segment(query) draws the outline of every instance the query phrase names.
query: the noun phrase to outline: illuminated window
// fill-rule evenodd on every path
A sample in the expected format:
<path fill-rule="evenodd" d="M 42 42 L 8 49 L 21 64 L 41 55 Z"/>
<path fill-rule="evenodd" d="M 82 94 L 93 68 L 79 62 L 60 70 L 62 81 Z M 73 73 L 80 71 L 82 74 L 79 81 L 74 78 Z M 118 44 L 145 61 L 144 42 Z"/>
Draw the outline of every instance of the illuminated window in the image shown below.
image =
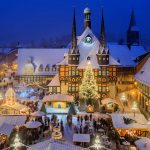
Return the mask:
<path fill-rule="evenodd" d="M 89 35 L 88 34 L 85 38 L 85 43 L 90 43 L 88 44 L 92 43 L 92 37 Z"/>
<path fill-rule="evenodd" d="M 105 76 L 106 75 L 106 71 L 104 70 L 102 70 L 102 75 Z"/>
<path fill-rule="evenodd" d="M 106 87 L 102 87 L 102 92 L 106 92 Z"/>
<path fill-rule="evenodd" d="M 56 65 L 53 65 L 52 67 L 52 71 L 56 71 L 57 67 L 56 69 Z"/>
<path fill-rule="evenodd" d="M 45 71 L 50 71 L 50 67 L 48 63 L 45 68 Z"/>
<path fill-rule="evenodd" d="M 42 63 L 39 67 L 39 72 L 42 72 L 43 70 L 43 65 Z"/>

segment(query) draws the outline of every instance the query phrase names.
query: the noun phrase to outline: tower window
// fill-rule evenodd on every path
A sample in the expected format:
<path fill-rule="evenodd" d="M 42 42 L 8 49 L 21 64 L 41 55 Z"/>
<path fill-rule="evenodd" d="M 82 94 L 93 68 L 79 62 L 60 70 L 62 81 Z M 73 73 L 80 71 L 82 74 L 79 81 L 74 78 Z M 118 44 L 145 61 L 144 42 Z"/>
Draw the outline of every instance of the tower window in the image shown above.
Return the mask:
<path fill-rule="evenodd" d="M 88 34 L 85 38 L 85 43 L 90 43 L 88 44 L 92 43 L 92 37 L 89 35 Z"/>
<path fill-rule="evenodd" d="M 75 57 L 73 57 L 73 60 L 75 60 Z"/>
<path fill-rule="evenodd" d="M 105 60 L 105 57 L 102 59 Z"/>

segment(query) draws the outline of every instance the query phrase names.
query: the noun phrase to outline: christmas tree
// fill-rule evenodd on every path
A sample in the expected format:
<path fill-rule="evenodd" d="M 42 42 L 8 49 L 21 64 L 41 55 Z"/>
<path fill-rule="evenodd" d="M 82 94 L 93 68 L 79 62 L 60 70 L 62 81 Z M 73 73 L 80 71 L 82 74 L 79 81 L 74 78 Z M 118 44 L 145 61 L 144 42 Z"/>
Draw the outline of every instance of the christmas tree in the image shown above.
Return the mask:
<path fill-rule="evenodd" d="M 12 147 L 16 150 L 20 148 L 22 145 L 20 141 L 19 135 L 17 134 L 16 134 Z"/>
<path fill-rule="evenodd" d="M 45 113 L 46 115 L 47 112 L 45 106 L 45 104 L 43 102 L 41 109 L 41 111 Z"/>
<path fill-rule="evenodd" d="M 94 79 L 94 75 L 90 61 L 88 61 L 86 69 L 84 73 L 83 79 L 82 81 L 82 85 L 81 83 L 79 92 L 80 98 L 83 98 L 86 102 L 86 103 L 91 105 L 93 104 L 93 100 L 94 100 L 98 99 L 99 95 L 98 94 L 98 90 L 95 78 Z"/>

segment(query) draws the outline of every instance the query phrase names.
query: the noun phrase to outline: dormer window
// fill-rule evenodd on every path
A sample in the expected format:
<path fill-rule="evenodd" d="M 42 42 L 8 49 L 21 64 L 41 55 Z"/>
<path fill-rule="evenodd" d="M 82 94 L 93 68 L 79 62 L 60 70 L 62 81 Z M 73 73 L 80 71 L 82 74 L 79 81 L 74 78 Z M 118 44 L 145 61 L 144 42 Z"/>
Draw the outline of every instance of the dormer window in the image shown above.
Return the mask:
<path fill-rule="evenodd" d="M 47 72 L 50 71 L 50 67 L 48 63 L 45 68 L 46 73 Z"/>
<path fill-rule="evenodd" d="M 53 65 L 52 67 L 52 71 L 56 71 L 56 65 Z"/>
<path fill-rule="evenodd" d="M 42 63 L 39 67 L 39 72 L 42 72 L 43 70 L 43 65 Z"/>

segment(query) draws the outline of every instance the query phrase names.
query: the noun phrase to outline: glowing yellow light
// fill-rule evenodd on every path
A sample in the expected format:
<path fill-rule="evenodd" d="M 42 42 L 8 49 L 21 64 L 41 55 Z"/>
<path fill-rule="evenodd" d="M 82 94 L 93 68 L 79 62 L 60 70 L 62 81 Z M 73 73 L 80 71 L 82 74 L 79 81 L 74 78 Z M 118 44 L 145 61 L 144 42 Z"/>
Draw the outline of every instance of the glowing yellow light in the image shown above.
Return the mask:
<path fill-rule="evenodd" d="M 137 82 L 135 80 L 134 84 L 137 85 Z"/>

